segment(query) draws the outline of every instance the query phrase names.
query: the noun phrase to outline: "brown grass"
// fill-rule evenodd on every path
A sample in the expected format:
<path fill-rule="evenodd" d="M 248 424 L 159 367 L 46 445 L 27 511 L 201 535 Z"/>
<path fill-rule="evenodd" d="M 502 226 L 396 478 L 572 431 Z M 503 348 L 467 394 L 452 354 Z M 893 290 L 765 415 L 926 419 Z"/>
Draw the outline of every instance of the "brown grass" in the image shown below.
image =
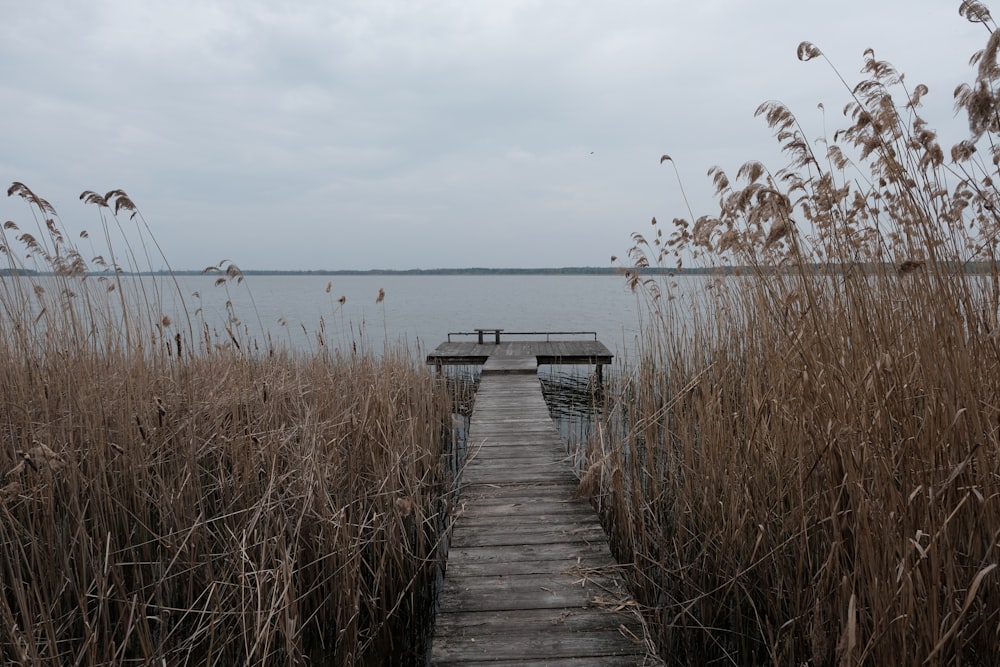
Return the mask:
<path fill-rule="evenodd" d="M 918 110 L 925 86 L 907 89 L 891 65 L 865 54 L 865 79 L 851 90 L 846 127 L 827 139 L 825 156 L 814 153 L 790 111 L 774 101 L 759 108 L 791 160 L 777 173 L 754 161 L 742 166 L 734 183 L 720 169 L 711 172 L 720 197 L 720 213 L 693 221 L 675 220 L 673 233 L 637 236 L 632 258 L 637 266 L 663 265 L 678 254 L 721 269 L 702 294 L 685 295 L 674 285 L 632 273 L 633 284 L 647 299 L 650 323 L 638 364 L 625 372 L 588 455 L 602 470 L 596 495 L 622 559 L 634 565 L 634 590 L 658 634 L 661 653 L 672 664 L 886 665 L 995 664 L 1000 640 L 1000 325 L 998 149 L 996 35 L 992 34 L 974 85 L 958 89 L 958 105 L 969 112 L 973 137 L 951 151 L 951 162 Z M 802 45 L 803 60 L 823 56 L 814 45 Z M 982 7 L 963 8 L 982 18 Z"/>
<path fill-rule="evenodd" d="M 425 651 L 448 481 L 441 464 L 450 431 L 450 404 L 444 388 L 403 350 L 390 350 L 378 358 L 365 353 L 298 355 L 248 341 L 235 325 L 222 334 L 188 321 L 175 324 L 159 310 L 165 296 L 138 277 L 116 271 L 98 279 L 65 237 L 50 206 L 18 183 L 11 190 L 25 198 L 40 221 L 41 233 L 3 239 L 12 272 L 48 268 L 55 275 L 0 278 L 0 304 L 4 324 L 0 338 L 0 404 L 4 416 L 0 460 L 0 659 L 5 664 L 51 665 L 200 664 L 420 664 Z M 118 212 L 136 210 L 123 193 L 85 194 L 98 208 L 112 249 Z M 126 251 L 99 261 L 110 267 L 142 261 L 149 242 L 131 240 Z M 232 265 L 221 269 L 225 280 L 242 277 Z"/>

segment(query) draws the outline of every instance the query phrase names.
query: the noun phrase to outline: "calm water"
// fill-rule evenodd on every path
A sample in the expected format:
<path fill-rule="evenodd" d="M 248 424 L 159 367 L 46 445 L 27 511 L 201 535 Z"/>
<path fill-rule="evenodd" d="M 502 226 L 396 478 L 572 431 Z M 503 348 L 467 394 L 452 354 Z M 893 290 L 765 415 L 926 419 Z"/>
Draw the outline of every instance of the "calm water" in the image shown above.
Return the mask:
<path fill-rule="evenodd" d="M 241 283 L 228 281 L 216 286 L 217 276 L 199 275 L 173 278 L 122 276 L 127 301 L 135 301 L 134 312 L 141 317 L 169 317 L 174 331 L 185 331 L 189 317 L 196 332 L 206 325 L 216 341 L 227 342 L 226 327 L 236 329 L 241 340 L 257 340 L 259 349 L 267 348 L 266 340 L 296 351 L 316 350 L 320 332 L 327 346 L 348 349 L 359 343 L 374 353 L 402 344 L 421 357 L 448 338 L 448 333 L 495 327 L 511 332 L 548 331 L 593 331 L 618 359 L 631 358 L 642 323 L 643 297 L 632 292 L 622 276 L 521 275 L 345 276 L 249 276 Z M 104 292 L 110 284 L 106 278 L 62 281 L 52 277 L 0 279 L 1 301 L 8 310 L 32 321 L 44 309 L 50 314 L 75 300 L 77 317 L 90 311 L 79 302 L 89 294 L 88 302 L 99 312 L 111 311 L 111 319 L 122 318 L 117 292 Z M 662 280 L 676 295 L 691 296 L 706 279 L 697 276 Z M 381 289 L 385 298 L 376 303 Z"/>
<path fill-rule="evenodd" d="M 478 327 L 499 327 L 511 331 L 597 331 L 599 339 L 615 353 L 631 348 L 639 328 L 639 302 L 621 276 L 250 276 L 240 285 L 215 286 L 213 276 L 183 276 L 179 278 L 190 312 L 199 308 L 210 325 L 227 321 L 226 300 L 230 300 L 237 315 L 253 335 L 264 331 L 295 349 L 309 349 L 315 345 L 316 333 L 322 320 L 330 344 L 348 345 L 361 334 L 377 351 L 386 343 L 402 343 L 424 353 L 446 340 L 448 332 L 469 331 Z M 380 288 L 386 293 L 383 302 L 376 304 Z"/>

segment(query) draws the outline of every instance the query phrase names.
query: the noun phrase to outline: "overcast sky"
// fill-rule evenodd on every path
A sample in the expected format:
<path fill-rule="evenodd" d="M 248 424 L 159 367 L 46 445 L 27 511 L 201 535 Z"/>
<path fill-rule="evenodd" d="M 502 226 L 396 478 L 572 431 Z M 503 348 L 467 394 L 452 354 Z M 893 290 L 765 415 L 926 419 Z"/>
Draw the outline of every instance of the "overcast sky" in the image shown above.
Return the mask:
<path fill-rule="evenodd" d="M 965 127 L 952 111 L 952 89 L 973 77 L 967 58 L 985 43 L 986 31 L 958 16 L 958 0 L 684 0 L 282 0 L 32 0 L 0 0 L 0 176 L 6 185 L 20 180 L 56 206 L 64 225 L 74 230 L 94 227 L 97 213 L 77 200 L 81 191 L 123 188 L 135 200 L 175 268 L 198 269 L 228 257 L 244 268 L 277 269 L 606 266 L 629 247 L 631 232 L 646 230 L 652 215 L 664 221 L 686 214 L 672 169 L 658 162 L 662 153 L 673 155 L 696 214 L 711 212 L 713 200 L 705 172 L 716 163 L 730 171 L 751 157 L 782 166 L 767 126 L 752 114 L 761 101 L 780 98 L 798 113 L 814 138 L 841 125 L 846 92 L 823 61 L 798 62 L 795 48 L 802 39 L 816 43 L 853 84 L 867 46 L 907 73 L 907 84 L 927 83 L 926 114 L 952 144 Z M 0 200 L 0 218 L 18 221 L 29 218 L 21 200 Z"/>

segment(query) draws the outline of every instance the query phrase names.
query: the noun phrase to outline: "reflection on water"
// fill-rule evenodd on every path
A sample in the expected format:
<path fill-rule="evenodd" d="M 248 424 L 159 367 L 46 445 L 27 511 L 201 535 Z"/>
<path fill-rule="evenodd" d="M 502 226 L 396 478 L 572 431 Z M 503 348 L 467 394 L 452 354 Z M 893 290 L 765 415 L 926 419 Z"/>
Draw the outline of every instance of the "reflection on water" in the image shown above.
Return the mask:
<path fill-rule="evenodd" d="M 550 414 L 555 418 L 587 416 L 592 415 L 595 408 L 595 400 L 599 400 L 603 392 L 603 388 L 592 367 L 575 365 L 541 366 L 539 373 L 543 394 L 549 407 Z"/>
<path fill-rule="evenodd" d="M 467 451 L 467 435 L 475 399 L 481 376 L 481 366 L 450 366 L 444 376 L 448 393 L 451 398 L 451 418 L 450 431 L 445 436 L 445 451 L 443 464 L 447 473 L 447 481 L 453 485 L 457 479 L 460 467 L 464 463 Z"/>
<path fill-rule="evenodd" d="M 539 373 L 543 393 L 551 416 L 559 432 L 578 476 L 582 474 L 583 460 L 586 444 L 593 431 L 603 399 L 604 385 L 598 379 L 594 367 L 573 365 L 541 366 Z"/>

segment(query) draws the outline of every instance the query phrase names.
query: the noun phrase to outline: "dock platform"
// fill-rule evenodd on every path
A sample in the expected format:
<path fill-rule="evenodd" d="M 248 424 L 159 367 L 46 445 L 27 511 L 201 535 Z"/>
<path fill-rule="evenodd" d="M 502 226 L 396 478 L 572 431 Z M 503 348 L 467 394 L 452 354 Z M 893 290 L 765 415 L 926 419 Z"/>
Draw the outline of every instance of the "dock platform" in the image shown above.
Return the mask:
<path fill-rule="evenodd" d="M 587 501 L 573 498 L 578 483 L 566 458 L 565 449 L 542 396 L 535 354 L 518 355 L 494 342 L 486 359 L 468 434 L 468 460 L 460 479 L 460 493 L 433 643 L 431 664 L 441 667 L 456 665 L 640 665 L 646 656 L 641 628 L 597 517 Z"/>
<path fill-rule="evenodd" d="M 449 365 L 484 365 L 488 359 L 515 358 L 531 358 L 538 365 L 565 364 L 569 365 L 578 364 L 592 365 L 596 367 L 598 378 L 602 375 L 602 367 L 612 363 L 613 355 L 605 345 L 598 340 L 596 332 L 506 332 L 502 329 L 476 329 L 471 332 L 456 332 L 448 334 L 448 340 L 437 346 L 426 358 L 426 363 L 438 367 Z M 453 340 L 461 337 L 475 337 L 475 341 Z"/>

